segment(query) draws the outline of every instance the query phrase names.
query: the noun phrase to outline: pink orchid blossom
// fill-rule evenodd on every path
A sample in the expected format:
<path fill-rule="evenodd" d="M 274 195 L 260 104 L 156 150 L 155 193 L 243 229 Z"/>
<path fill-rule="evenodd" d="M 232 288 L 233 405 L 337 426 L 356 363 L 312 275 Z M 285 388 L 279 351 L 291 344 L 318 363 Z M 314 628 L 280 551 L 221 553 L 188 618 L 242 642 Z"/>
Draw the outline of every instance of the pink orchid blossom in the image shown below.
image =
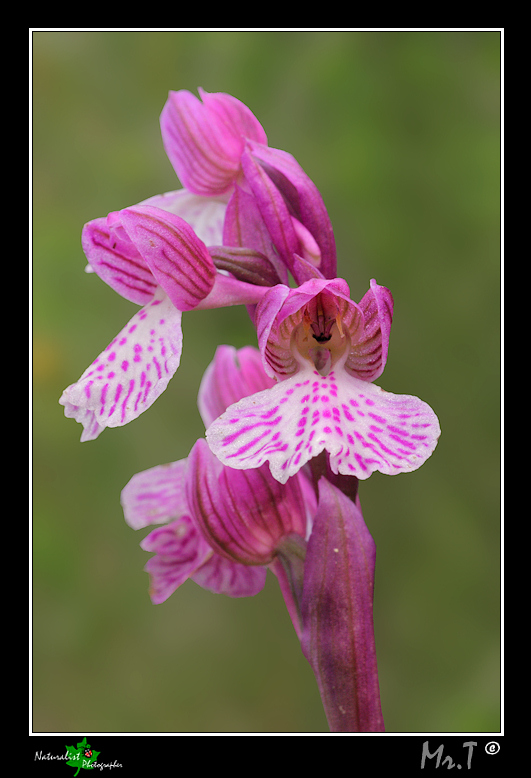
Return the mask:
<path fill-rule="evenodd" d="M 150 578 L 150 597 L 155 604 L 161 604 L 182 584 L 190 578 L 205 589 L 235 597 L 251 596 L 261 591 L 265 583 L 266 569 L 262 567 L 253 567 L 236 562 L 218 554 L 203 537 L 194 513 L 187 500 L 187 480 L 190 471 L 187 459 L 165 465 L 157 466 L 134 476 L 122 491 L 122 504 L 127 523 L 135 529 L 139 529 L 163 522 L 164 526 L 154 529 L 140 544 L 145 551 L 156 553 L 147 562 L 145 568 Z"/>
<path fill-rule="evenodd" d="M 232 275 L 218 271 L 210 252 L 195 230 L 216 244 L 221 242 L 221 225 L 225 203 L 182 193 L 169 193 L 88 223 L 83 230 L 82 244 L 91 269 L 123 297 L 143 306 L 96 360 L 90 365 L 77 382 L 64 391 L 60 401 L 65 408 L 65 414 L 83 424 L 82 441 L 95 439 L 105 427 L 121 426 L 135 419 L 159 397 L 179 366 L 182 349 L 181 312 L 199 307 L 212 308 L 238 304 L 252 305 L 258 302 L 266 291 L 265 287 L 239 280 Z"/>
<path fill-rule="evenodd" d="M 266 372 L 279 380 L 276 385 L 237 402 L 207 428 L 207 442 L 222 463 L 238 469 L 256 468 L 268 460 L 274 477 L 283 484 L 309 461 L 325 449 L 328 453 L 332 472 L 366 479 L 376 470 L 386 474 L 412 471 L 421 466 L 434 450 L 440 433 L 437 417 L 429 406 L 416 397 L 388 393 L 372 383 L 383 371 L 386 362 L 393 304 L 389 291 L 373 282 L 359 305 L 351 301 L 347 283 L 341 279 L 325 280 L 313 279 L 294 289 L 279 285 L 268 290 L 256 311 L 258 340 Z"/>
<path fill-rule="evenodd" d="M 232 96 L 222 93 L 209 93 L 199 88 L 200 100 L 185 89 L 170 93 L 161 115 L 161 131 L 165 150 L 183 186 L 195 194 L 206 196 L 230 195 L 224 227 L 224 246 L 240 246 L 261 251 L 273 262 L 281 261 L 277 266 L 282 282 L 286 282 L 285 271 L 289 270 L 299 284 L 317 271 L 321 277 L 335 278 L 337 261 L 334 236 L 329 217 L 318 189 L 291 154 L 268 146 L 266 134 L 248 107 Z M 268 251 L 271 244 L 275 246 L 275 252 Z"/>
<path fill-rule="evenodd" d="M 300 546 L 304 545 L 316 505 L 314 491 L 302 476 L 291 479 L 286 487 L 273 479 L 266 467 L 245 474 L 223 466 L 214 456 L 204 440 L 199 439 L 187 459 L 153 468 L 134 476 L 123 490 L 121 499 L 126 521 L 135 529 L 162 523 L 166 525 L 152 531 L 141 543 L 143 550 L 156 552 L 145 566 L 151 581 L 150 593 L 154 603 L 164 602 L 188 577 L 209 590 L 235 597 L 254 595 L 263 588 L 267 568 L 286 547 L 292 547 L 296 535 Z M 216 413 L 247 392 L 270 386 L 271 380 L 263 371 L 258 350 L 248 347 L 237 352 L 233 347 L 219 347 L 201 383 L 199 407 L 205 423 L 209 424 Z M 288 589 L 283 567 L 272 568 L 280 576 L 282 586 Z M 296 609 L 288 592 L 288 608 Z"/>

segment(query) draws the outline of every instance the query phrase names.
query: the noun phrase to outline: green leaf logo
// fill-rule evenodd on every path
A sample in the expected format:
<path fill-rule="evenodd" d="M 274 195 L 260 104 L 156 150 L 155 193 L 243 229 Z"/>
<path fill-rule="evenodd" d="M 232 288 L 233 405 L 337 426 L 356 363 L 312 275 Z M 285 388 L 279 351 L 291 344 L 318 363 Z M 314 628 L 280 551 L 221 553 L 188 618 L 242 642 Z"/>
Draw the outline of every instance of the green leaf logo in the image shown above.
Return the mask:
<path fill-rule="evenodd" d="M 68 766 L 77 768 L 74 778 L 78 775 L 80 769 L 92 769 L 94 763 L 101 752 L 94 751 L 87 742 L 86 737 L 84 737 L 82 741 L 78 743 L 76 748 L 67 745 L 66 748 L 68 759 L 66 763 Z"/>

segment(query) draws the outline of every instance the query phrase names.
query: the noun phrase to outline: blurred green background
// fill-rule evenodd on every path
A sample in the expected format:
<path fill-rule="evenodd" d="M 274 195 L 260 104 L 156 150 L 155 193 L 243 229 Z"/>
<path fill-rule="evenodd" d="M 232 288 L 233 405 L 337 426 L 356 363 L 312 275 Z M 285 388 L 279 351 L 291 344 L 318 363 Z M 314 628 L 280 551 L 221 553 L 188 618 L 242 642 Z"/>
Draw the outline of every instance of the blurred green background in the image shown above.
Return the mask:
<path fill-rule="evenodd" d="M 146 554 L 137 545 L 145 533 L 126 527 L 119 503 L 120 490 L 136 471 L 185 457 L 203 429 L 195 402 L 200 379 L 219 342 L 243 346 L 256 340 L 243 308 L 184 315 L 185 347 L 181 367 L 164 394 L 147 413 L 128 426 L 105 431 L 96 441 L 80 444 L 81 425 L 65 418 L 57 400 L 138 309 L 85 270 L 79 235 L 86 221 L 180 186 L 162 148 L 158 118 L 170 89 L 226 91 L 246 103 L 264 126 L 271 146 L 291 151 L 321 191 L 335 229 L 340 275 L 347 278 L 353 299 L 360 300 L 372 277 L 393 291 L 395 308 L 388 364 L 379 384 L 388 391 L 418 395 L 438 412 L 443 433 L 433 457 L 417 472 L 390 478 L 377 473 L 360 486 L 364 516 L 377 545 L 375 621 L 383 712 L 388 732 L 488 732 L 500 729 L 500 37 L 497 31 L 47 31 L 33 32 L 33 321 L 34 331 L 33 488 L 33 729 L 38 732 L 319 732 L 328 730 L 313 676 L 302 654 L 273 576 L 259 596 L 239 600 L 211 594 L 189 581 L 164 604 L 152 606 L 147 593 Z"/>

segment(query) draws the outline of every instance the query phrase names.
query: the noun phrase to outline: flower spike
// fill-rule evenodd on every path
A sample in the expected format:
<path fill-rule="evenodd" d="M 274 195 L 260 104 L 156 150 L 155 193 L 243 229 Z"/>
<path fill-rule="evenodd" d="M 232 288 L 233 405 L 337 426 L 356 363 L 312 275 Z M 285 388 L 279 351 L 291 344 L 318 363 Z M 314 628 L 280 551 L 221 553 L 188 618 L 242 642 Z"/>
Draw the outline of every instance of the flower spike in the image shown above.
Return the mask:
<path fill-rule="evenodd" d="M 394 302 L 390 291 L 373 280 L 359 304 L 352 300 L 347 282 L 337 276 L 336 248 L 332 225 L 319 190 L 290 153 L 269 147 L 265 131 L 249 108 L 231 95 L 198 90 L 199 98 L 185 90 L 171 91 L 160 117 L 163 145 L 184 189 L 154 196 L 85 224 L 81 243 L 88 262 L 86 272 L 93 272 L 121 296 L 141 307 L 119 334 L 60 399 L 66 415 L 83 424 L 82 441 L 96 438 L 105 427 L 122 426 L 142 414 L 163 391 L 180 364 L 182 348 L 182 312 L 245 304 L 260 348 L 218 346 L 199 387 L 198 406 L 207 434 L 195 442 L 187 458 L 135 474 L 121 492 L 125 520 L 133 529 L 150 529 L 139 545 L 153 555 L 146 563 L 152 602 L 162 603 L 189 578 L 206 589 L 233 597 L 253 596 L 263 589 L 268 568 L 276 577 L 303 652 L 314 672 L 331 732 L 384 732 L 379 690 L 373 620 L 375 545 L 362 517 L 358 483 L 376 471 L 387 474 L 414 471 L 428 459 L 436 447 L 441 428 L 433 409 L 415 396 L 389 394 L 373 383 L 382 375 L 387 361 Z"/>

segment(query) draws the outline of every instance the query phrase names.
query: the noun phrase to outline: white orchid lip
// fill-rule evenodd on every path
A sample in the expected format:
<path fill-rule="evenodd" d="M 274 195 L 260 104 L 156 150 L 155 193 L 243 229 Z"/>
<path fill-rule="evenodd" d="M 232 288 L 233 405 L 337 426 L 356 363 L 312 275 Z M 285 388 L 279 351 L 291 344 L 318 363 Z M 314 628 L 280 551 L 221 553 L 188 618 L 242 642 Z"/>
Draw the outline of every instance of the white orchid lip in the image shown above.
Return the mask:
<path fill-rule="evenodd" d="M 107 427 L 124 426 L 150 407 L 165 389 L 179 366 L 182 350 L 181 312 L 174 307 L 159 286 L 153 299 L 136 313 L 129 322 L 107 347 L 84 372 L 78 381 L 65 389 L 59 402 L 65 409 L 65 415 L 83 424 L 82 441 L 93 440 Z"/>

